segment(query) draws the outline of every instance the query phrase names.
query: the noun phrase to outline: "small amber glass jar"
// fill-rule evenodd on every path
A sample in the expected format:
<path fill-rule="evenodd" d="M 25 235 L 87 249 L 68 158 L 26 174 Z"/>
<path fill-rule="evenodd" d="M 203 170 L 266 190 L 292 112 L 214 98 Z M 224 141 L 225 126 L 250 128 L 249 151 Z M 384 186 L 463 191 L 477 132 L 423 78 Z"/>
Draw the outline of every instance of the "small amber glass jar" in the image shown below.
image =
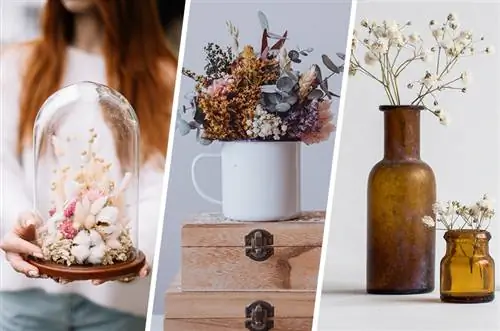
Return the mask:
<path fill-rule="evenodd" d="M 447 244 L 446 254 L 441 261 L 440 292 L 442 301 L 456 303 L 476 303 L 489 302 L 494 299 L 495 283 L 495 267 L 493 258 L 489 254 L 489 241 L 491 237 L 490 233 L 486 231 L 472 230 L 450 230 L 445 233 L 444 237 Z"/>

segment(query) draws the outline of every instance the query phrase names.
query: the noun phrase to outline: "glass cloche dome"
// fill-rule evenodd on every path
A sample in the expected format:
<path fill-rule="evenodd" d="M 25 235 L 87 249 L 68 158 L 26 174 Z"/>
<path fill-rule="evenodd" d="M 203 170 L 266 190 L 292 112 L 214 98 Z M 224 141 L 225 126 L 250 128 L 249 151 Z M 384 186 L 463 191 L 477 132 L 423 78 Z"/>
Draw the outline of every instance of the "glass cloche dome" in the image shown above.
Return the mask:
<path fill-rule="evenodd" d="M 91 82 L 81 82 L 61 89 L 48 98 L 41 108 L 36 119 L 33 132 L 34 156 L 34 198 L 35 208 L 43 223 L 37 230 L 37 240 L 43 251 L 44 259 L 31 259 L 43 275 L 71 280 L 119 278 L 126 275 L 136 274 L 144 263 L 144 255 L 138 251 L 138 202 L 139 130 L 137 117 L 131 105 L 121 94 L 106 86 Z"/>

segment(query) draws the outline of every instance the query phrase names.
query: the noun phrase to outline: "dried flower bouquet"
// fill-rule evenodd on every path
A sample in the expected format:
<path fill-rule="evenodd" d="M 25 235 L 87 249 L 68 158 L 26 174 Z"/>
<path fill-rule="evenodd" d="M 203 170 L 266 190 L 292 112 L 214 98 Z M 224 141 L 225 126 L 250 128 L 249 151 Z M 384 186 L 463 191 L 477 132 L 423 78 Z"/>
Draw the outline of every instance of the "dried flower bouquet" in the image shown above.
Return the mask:
<path fill-rule="evenodd" d="M 391 105 L 400 105 L 405 104 L 423 106 L 438 118 L 441 124 L 446 125 L 449 121 L 449 114 L 441 108 L 438 99 L 438 93 L 453 91 L 466 93 L 468 84 L 470 80 L 470 73 L 466 71 L 453 73 L 456 66 L 463 58 L 470 57 L 477 54 L 491 54 L 495 49 L 491 46 L 479 46 L 478 43 L 483 42 L 485 38 L 476 36 L 470 31 L 461 28 L 456 14 L 449 14 L 441 24 L 432 19 L 429 23 L 431 38 L 430 44 L 425 44 L 421 35 L 415 32 L 407 32 L 412 22 L 401 24 L 393 21 L 373 22 L 362 20 L 360 30 L 366 34 L 361 37 L 355 29 L 352 42 L 349 74 L 353 76 L 359 72 L 381 84 Z M 400 76 L 409 66 L 421 62 L 428 64 L 428 68 L 418 79 L 408 80 L 404 79 Z M 414 98 L 403 102 L 401 95 L 404 89 L 409 89 L 415 92 Z M 358 57 L 359 45 L 363 51 L 363 58 Z"/>
<path fill-rule="evenodd" d="M 126 173 L 119 186 L 109 178 L 108 174 L 112 164 L 106 162 L 96 154 L 95 149 L 97 134 L 91 128 L 88 149 L 82 152 L 81 157 L 82 161 L 79 169 L 73 169 L 58 162 L 61 167 L 54 171 L 56 178 L 51 187 L 53 207 L 48 213 L 50 217 L 39 231 L 38 237 L 45 259 L 60 264 L 69 265 L 108 265 L 129 260 L 134 257 L 135 252 L 130 233 L 129 221 L 124 212 L 124 195 L 132 177 L 130 173 Z M 52 144 L 57 158 L 61 161 L 69 147 L 60 137 L 52 136 Z"/>
<path fill-rule="evenodd" d="M 330 72 L 324 77 L 319 65 L 314 64 L 305 72 L 294 70 L 293 65 L 299 63 L 312 52 L 312 48 L 286 50 L 285 43 L 288 39 L 287 31 L 280 35 L 271 32 L 267 18 L 264 13 L 258 12 L 263 32 L 260 51 L 256 52 L 253 46 L 245 44 L 240 51 L 239 30 L 230 22 L 226 22 L 233 41 L 232 47 L 223 48 L 211 42 L 204 49 L 207 55 L 204 75 L 197 74 L 187 69 L 183 69 L 183 74 L 196 81 L 195 93 L 189 97 L 191 106 L 181 108 L 177 117 L 177 128 L 183 136 L 195 129 L 198 141 L 203 144 L 208 144 L 215 140 L 226 141 L 248 140 L 261 141 L 302 141 L 307 144 L 317 143 L 327 139 L 334 130 L 333 117 L 331 109 L 332 98 L 339 96 L 328 89 L 328 78 L 343 72 L 343 65 L 338 66 L 326 55 L 322 56 L 323 64 Z M 338 57 L 344 61 L 344 54 L 337 53 Z"/>

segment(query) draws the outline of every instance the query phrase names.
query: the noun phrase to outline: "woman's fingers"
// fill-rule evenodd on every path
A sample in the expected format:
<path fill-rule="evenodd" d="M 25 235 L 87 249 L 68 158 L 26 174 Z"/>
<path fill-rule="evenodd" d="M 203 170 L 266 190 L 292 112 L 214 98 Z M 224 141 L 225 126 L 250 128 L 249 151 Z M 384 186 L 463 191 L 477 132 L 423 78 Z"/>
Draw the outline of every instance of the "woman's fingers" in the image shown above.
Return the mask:
<path fill-rule="evenodd" d="M 150 272 L 150 268 L 148 264 L 146 263 L 140 271 L 139 273 L 139 277 L 144 278 L 148 276 Z"/>
<path fill-rule="evenodd" d="M 27 262 L 18 254 L 10 252 L 8 252 L 7 254 L 6 252 L 6 257 L 7 261 L 11 264 L 12 268 L 18 272 L 26 275 L 29 277 L 35 278 L 40 276 L 37 268 Z"/>
<path fill-rule="evenodd" d="M 9 233 L 0 244 L 0 249 L 1 249 L 8 253 L 11 252 L 11 253 L 24 254 L 31 255 L 38 258 L 43 258 L 43 256 L 41 248 L 35 245 L 30 242 L 25 240 L 14 233 Z"/>

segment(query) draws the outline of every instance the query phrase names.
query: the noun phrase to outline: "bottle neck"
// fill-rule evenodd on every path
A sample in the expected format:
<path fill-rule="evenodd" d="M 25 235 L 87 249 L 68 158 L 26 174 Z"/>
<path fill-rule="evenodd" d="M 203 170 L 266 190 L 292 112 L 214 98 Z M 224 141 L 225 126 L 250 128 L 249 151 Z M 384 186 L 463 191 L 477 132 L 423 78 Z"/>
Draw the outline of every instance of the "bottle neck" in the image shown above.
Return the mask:
<path fill-rule="evenodd" d="M 420 160 L 420 110 L 410 107 L 400 107 L 384 111 L 385 140 L 384 149 L 384 159 L 392 161 L 416 160 Z"/>

